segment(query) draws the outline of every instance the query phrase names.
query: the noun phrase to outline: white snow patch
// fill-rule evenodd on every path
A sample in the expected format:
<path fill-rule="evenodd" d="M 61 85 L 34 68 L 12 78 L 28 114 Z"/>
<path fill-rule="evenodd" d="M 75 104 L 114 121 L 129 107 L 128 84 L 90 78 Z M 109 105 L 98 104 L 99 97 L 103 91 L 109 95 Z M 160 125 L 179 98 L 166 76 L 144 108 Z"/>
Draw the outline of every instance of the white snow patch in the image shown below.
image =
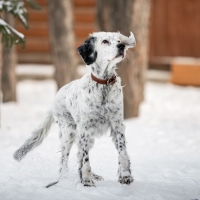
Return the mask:
<path fill-rule="evenodd" d="M 17 65 L 17 67 L 15 69 L 17 75 L 45 75 L 49 77 L 49 76 L 53 76 L 55 72 L 55 67 L 53 65 L 49 65 L 33 64 L 19 64 L 21 65 Z"/>
<path fill-rule="evenodd" d="M 97 187 L 91 188 L 83 187 L 79 181 L 76 154 L 77 150 L 75 145 L 72 149 L 69 160 L 69 172 L 67 178 L 56 185 L 48 189 L 43 187 L 49 183 L 57 180 L 60 158 L 60 143 L 58 137 L 58 127 L 54 125 L 49 135 L 39 147 L 30 153 L 19 163 L 13 159 L 13 153 L 29 136 L 34 127 L 38 124 L 51 104 L 56 92 L 56 85 L 54 81 L 47 81 L 24 81 L 19 83 L 17 88 L 18 92 L 18 103 L 7 103 L 2 105 L 2 122 L 3 126 L 0 132 L 0 199 L 5 200 L 36 200 L 40 199 L 45 200 L 65 199 L 98 200 L 183 200 L 200 199 L 200 88 L 188 87 L 181 87 L 168 84 L 148 83 L 146 86 L 146 97 L 144 102 L 141 107 L 140 117 L 135 119 L 125 120 L 126 128 L 127 147 L 132 165 L 132 173 L 135 179 L 134 183 L 129 186 L 125 185 L 120 185 L 117 181 L 117 153 L 110 137 L 106 136 L 96 140 L 94 147 L 90 153 L 90 158 L 92 169 L 96 173 L 103 176 L 105 180 L 101 182 L 95 182 Z"/>
<path fill-rule="evenodd" d="M 0 19 L 0 25 L 7 26 L 7 24 L 4 20 Z"/>

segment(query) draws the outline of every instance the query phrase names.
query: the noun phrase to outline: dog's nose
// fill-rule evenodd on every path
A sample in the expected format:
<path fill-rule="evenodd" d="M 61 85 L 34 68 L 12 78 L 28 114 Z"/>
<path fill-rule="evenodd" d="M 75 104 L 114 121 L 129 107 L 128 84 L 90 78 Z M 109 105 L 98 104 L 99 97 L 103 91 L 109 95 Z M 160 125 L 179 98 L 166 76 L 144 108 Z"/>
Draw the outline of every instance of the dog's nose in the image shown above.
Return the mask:
<path fill-rule="evenodd" d="M 118 48 L 123 50 L 125 47 L 126 46 L 122 43 L 121 43 L 117 44 L 117 46 Z"/>

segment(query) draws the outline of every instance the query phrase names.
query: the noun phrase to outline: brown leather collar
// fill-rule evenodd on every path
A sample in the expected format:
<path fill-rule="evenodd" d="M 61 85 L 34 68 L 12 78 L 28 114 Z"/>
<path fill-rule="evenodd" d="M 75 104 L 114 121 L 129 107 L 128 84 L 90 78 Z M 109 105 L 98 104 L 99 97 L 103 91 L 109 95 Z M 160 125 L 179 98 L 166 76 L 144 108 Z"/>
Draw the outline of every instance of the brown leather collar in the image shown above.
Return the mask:
<path fill-rule="evenodd" d="M 117 76 L 115 75 L 108 79 L 105 79 L 103 80 L 96 77 L 91 73 L 91 76 L 92 80 L 100 84 L 111 85 L 113 85 L 116 81 Z"/>

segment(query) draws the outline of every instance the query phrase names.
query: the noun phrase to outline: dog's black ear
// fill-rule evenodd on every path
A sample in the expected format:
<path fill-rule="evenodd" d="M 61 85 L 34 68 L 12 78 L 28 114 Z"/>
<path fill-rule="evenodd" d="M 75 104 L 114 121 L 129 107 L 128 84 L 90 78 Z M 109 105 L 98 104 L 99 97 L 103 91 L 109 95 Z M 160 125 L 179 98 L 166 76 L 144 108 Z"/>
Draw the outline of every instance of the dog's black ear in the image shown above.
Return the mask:
<path fill-rule="evenodd" d="M 95 38 L 93 37 L 89 37 L 84 43 L 84 44 L 79 47 L 78 48 L 77 50 L 82 57 L 84 61 L 87 65 L 93 64 L 95 61 L 97 57 L 97 51 L 95 51 L 94 46 Z"/>

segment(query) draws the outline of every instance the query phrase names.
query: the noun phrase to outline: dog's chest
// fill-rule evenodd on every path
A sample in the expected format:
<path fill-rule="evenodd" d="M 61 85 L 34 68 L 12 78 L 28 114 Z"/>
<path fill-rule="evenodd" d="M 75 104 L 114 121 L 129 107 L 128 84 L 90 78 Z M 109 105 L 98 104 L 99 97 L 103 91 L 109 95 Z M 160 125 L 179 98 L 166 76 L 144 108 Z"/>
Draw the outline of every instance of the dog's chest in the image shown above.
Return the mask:
<path fill-rule="evenodd" d="M 122 91 L 120 80 L 118 82 L 111 86 L 96 84 L 94 81 L 86 79 L 86 83 L 85 84 L 80 80 L 68 86 L 64 91 L 63 98 L 65 95 L 65 105 L 67 110 L 73 118 L 76 124 L 83 124 L 88 126 L 86 127 L 94 127 L 106 129 L 111 119 L 115 116 L 115 117 L 119 115 L 123 112 Z M 59 98 L 62 99 L 62 97 Z"/>
<path fill-rule="evenodd" d="M 83 95 L 83 102 L 85 105 L 85 110 L 82 111 L 88 116 L 96 121 L 97 121 L 102 124 L 111 118 L 112 118 L 112 116 L 117 114 L 120 110 L 120 109 L 122 102 L 122 95 L 121 88 L 120 88 L 115 85 L 114 86 L 100 85 L 96 84 L 94 87 L 94 85 L 85 89 L 82 91 Z"/>

